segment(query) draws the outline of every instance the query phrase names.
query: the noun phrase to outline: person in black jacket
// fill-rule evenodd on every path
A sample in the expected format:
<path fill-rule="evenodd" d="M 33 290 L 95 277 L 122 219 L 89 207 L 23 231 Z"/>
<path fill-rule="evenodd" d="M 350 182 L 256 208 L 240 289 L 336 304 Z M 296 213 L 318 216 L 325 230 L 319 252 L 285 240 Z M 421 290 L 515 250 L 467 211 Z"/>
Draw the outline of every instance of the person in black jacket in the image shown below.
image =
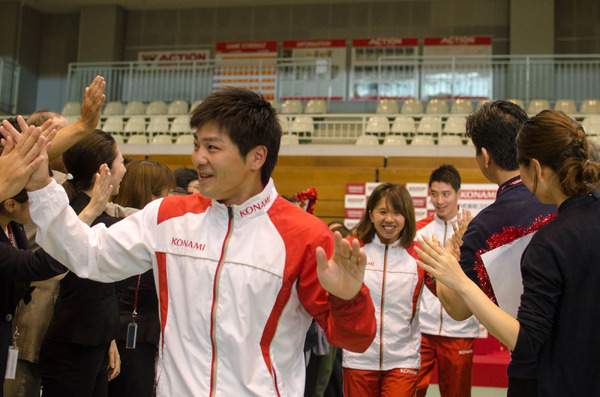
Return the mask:
<path fill-rule="evenodd" d="M 63 274 L 69 270 L 40 249 L 34 252 L 28 250 L 28 241 L 22 224 L 30 221 L 27 192 L 23 189 L 19 194 L 0 203 L 0 251 L 2 252 L 0 266 L 0 373 L 4 374 L 6 369 L 8 350 L 13 337 L 13 320 L 17 315 L 18 326 L 18 314 L 15 309 L 21 299 L 28 303 L 31 291 L 30 282 L 44 280 Z M 99 214 L 106 203 L 108 196 L 109 181 L 106 170 L 94 185 L 94 200 L 80 213 L 80 219 L 88 223 Z M 0 397 L 4 394 L 2 384 L 5 379 L 2 375 L 0 383 Z"/>
<path fill-rule="evenodd" d="M 49 328 L 40 351 L 40 371 L 44 396 L 78 397 L 107 396 L 108 381 L 118 375 L 120 366 L 115 341 L 118 333 L 119 319 L 119 310 L 115 286 L 80 278 L 70 272 L 61 281 L 60 292 Z M 106 163 L 110 171 L 112 188 L 111 195 L 118 193 L 121 180 L 126 171 L 123 158 L 112 136 L 97 129 L 63 154 L 63 161 L 73 179 L 66 182 L 73 210 L 79 213 L 89 204 L 95 175 L 100 168 Z M 108 227 L 120 220 L 103 212 L 91 224 L 103 223 Z"/>
<path fill-rule="evenodd" d="M 539 396 L 580 396 L 597 395 L 600 388 L 600 362 L 600 344 L 597 340 L 597 331 L 600 327 L 600 318 L 597 314 L 597 305 L 600 300 L 600 245 L 596 242 L 600 229 L 600 164 L 595 161 L 582 126 L 561 111 L 544 111 L 525 122 L 517 137 L 518 162 L 523 183 L 543 203 L 549 203 L 558 205 L 558 214 L 554 219 L 540 228 L 532 238 L 521 257 L 521 271 L 523 278 L 523 291 L 516 320 L 500 309 L 464 274 L 451 254 L 440 247 L 437 242 L 426 239 L 421 245 L 422 267 L 447 286 L 457 292 L 485 327 L 513 352 L 513 357 L 523 360 L 536 359 Z"/>
<path fill-rule="evenodd" d="M 66 272 L 66 268 L 56 261 L 42 250 L 34 252 L 28 251 L 27 239 L 22 224 L 28 222 L 29 215 L 28 210 L 27 193 L 23 191 L 16 196 L 0 203 L 0 247 L 2 260 L 0 260 L 0 385 L 0 396 L 3 396 L 3 385 L 7 363 L 8 350 L 13 338 L 12 322 L 16 314 L 15 310 L 20 299 L 25 297 L 30 293 L 29 281 L 44 280 Z"/>

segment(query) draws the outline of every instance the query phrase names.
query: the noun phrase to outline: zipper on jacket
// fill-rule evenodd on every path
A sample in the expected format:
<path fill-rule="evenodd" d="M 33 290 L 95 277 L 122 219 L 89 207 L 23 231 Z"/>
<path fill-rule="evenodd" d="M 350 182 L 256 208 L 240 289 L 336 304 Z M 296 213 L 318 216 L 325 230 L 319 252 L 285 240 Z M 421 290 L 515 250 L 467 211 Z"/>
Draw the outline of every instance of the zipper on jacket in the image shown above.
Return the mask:
<path fill-rule="evenodd" d="M 214 396 L 216 392 L 217 368 L 217 354 L 216 331 L 215 327 L 216 321 L 216 314 L 218 303 L 219 289 L 220 277 L 227 250 L 227 248 L 232 232 L 234 220 L 233 219 L 233 210 L 231 206 L 227 206 L 228 216 L 228 229 L 224 240 L 220 257 L 216 270 L 213 288 L 213 299 L 211 311 L 211 331 L 212 358 L 211 369 L 210 392 L 210 396 Z"/>
<path fill-rule="evenodd" d="M 382 283 L 382 288 L 380 310 L 380 371 L 383 370 L 383 342 L 384 320 L 384 308 L 386 279 L 387 265 L 388 245 L 385 245 L 384 261 Z"/>
<path fill-rule="evenodd" d="M 441 303 L 442 302 L 439 302 L 440 306 L 440 323 L 438 335 L 440 335 L 442 334 L 443 322 L 443 307 Z M 444 233 L 443 246 L 446 247 L 447 234 L 448 222 L 446 221 L 444 221 Z"/>

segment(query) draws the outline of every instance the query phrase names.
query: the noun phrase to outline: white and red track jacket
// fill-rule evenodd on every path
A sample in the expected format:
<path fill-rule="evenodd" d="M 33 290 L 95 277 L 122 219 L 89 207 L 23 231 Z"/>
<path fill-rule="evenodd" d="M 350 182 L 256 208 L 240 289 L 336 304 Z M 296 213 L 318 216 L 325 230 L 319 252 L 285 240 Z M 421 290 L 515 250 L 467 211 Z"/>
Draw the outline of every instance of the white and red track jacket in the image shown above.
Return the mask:
<path fill-rule="evenodd" d="M 419 317 L 422 333 L 432 335 L 460 338 L 470 338 L 479 336 L 479 323 L 476 317 L 472 316 L 464 321 L 457 321 L 451 318 L 441 304 L 439 300 L 429 289 L 425 288 L 421 304 Z M 423 235 L 430 238 L 435 234 L 440 242 L 444 244 L 453 234 L 452 222 L 456 222 L 456 217 L 450 221 L 443 221 L 435 214 L 417 222 L 417 236 Z"/>
<path fill-rule="evenodd" d="M 331 344 L 362 352 L 371 344 L 375 333 L 374 307 L 365 285 L 356 297 L 348 301 L 329 296 L 319 283 L 316 272 L 315 248 L 322 245 L 330 256 L 334 239 L 325 224 L 280 197 L 271 180 L 262 192 L 241 205 L 227 206 L 198 195 L 172 196 L 150 203 L 142 210 L 108 229 L 100 225 L 90 229 L 80 221 L 70 207 L 64 189 L 55 183 L 30 193 L 31 215 L 38 227 L 37 241 L 46 251 L 73 270 L 78 276 L 104 282 L 119 280 L 153 268 L 158 293 L 162 332 L 157 369 L 157 395 L 165 397 L 192 396 L 303 396 L 305 364 L 303 352 L 305 335 L 313 317 L 325 331 Z"/>
<path fill-rule="evenodd" d="M 375 314 L 377 321 L 377 333 L 373 342 L 364 354 L 344 351 L 342 366 L 348 368 L 364 370 L 383 371 L 395 368 L 420 368 L 420 356 L 421 334 L 419 328 L 418 311 L 419 301 L 423 287 L 424 271 L 418 267 L 416 261 L 398 241 L 390 245 L 382 244 L 376 234 L 371 243 L 365 244 L 362 248 L 367 256 L 367 264 L 364 281 L 370 291 L 375 308 Z"/>

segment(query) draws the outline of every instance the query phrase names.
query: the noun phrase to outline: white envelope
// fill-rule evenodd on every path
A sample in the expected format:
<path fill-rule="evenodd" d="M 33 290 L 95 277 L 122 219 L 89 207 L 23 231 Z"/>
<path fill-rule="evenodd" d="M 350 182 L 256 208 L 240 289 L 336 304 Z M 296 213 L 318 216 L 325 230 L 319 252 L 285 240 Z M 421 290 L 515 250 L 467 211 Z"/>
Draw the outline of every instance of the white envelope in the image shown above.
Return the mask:
<path fill-rule="evenodd" d="M 520 265 L 522 253 L 531 240 L 535 232 L 532 232 L 512 242 L 489 251 L 481 255 L 482 260 L 489 277 L 493 290 L 500 308 L 512 316 L 516 318 L 523 289 L 521 270 Z"/>

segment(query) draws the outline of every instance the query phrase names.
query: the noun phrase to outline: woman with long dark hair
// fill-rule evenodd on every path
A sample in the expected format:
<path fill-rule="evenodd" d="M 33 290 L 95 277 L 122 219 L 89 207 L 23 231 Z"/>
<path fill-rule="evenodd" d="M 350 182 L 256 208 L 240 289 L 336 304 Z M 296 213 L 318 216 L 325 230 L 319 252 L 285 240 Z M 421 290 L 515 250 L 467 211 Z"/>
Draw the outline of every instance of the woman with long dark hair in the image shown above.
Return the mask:
<path fill-rule="evenodd" d="M 114 285 L 79 278 L 70 271 L 60 284 L 60 293 L 54 309 L 54 314 L 40 352 L 40 369 L 44 396 L 57 396 L 98 397 L 107 395 L 108 381 L 116 376 L 119 371 L 118 355 L 114 341 L 118 335 L 119 315 L 118 303 Z M 89 204 L 96 173 L 105 164 L 110 168 L 112 195 L 118 193 L 121 180 L 126 170 L 123 163 L 123 158 L 112 136 L 100 130 L 95 130 L 92 134 L 86 137 L 63 154 L 63 159 L 66 169 L 72 176 L 65 186 L 70 199 L 70 204 L 78 214 Z M 108 227 L 120 220 L 103 212 L 91 224 L 102 223 Z"/>
<path fill-rule="evenodd" d="M 597 240 L 600 233 L 600 169 L 581 126 L 561 111 L 544 111 L 525 122 L 517 137 L 517 149 L 521 178 L 529 190 L 543 203 L 557 205 L 559 209 L 556 218 L 540 228 L 532 238 L 521 258 L 521 271 L 523 278 L 523 292 L 516 320 L 500 309 L 464 274 L 453 256 L 431 240 L 420 241 L 422 267 L 461 296 L 469 308 L 489 331 L 513 351 L 513 357 L 521 359 L 535 359 L 537 363 L 539 394 L 545 396 L 574 396 L 597 395 L 600 388 L 599 365 L 600 347 L 597 332 L 600 327 L 600 318 L 597 314 L 597 307 L 600 300 L 600 245 Z"/>

